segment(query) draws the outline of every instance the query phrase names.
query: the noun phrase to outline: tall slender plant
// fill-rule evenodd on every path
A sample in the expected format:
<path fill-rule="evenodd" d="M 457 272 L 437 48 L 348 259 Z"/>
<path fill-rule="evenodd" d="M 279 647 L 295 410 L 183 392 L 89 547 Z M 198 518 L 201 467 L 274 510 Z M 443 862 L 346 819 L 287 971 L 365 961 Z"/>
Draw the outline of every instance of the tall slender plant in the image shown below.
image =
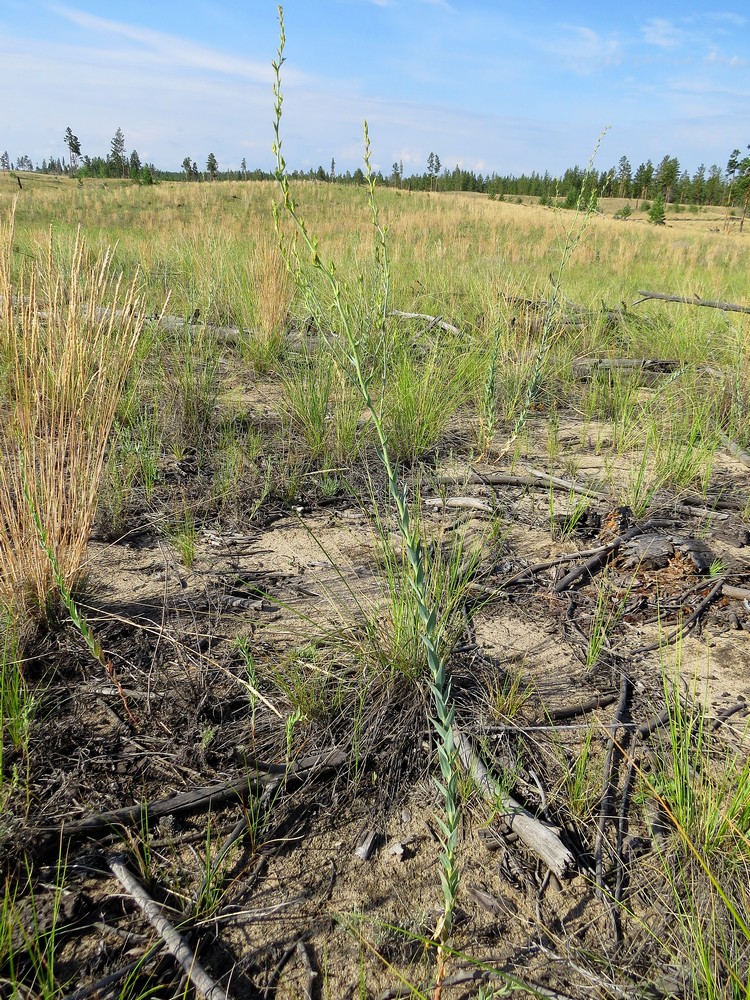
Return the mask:
<path fill-rule="evenodd" d="M 309 298 L 316 295 L 315 289 L 305 277 L 298 249 L 299 242 L 308 254 L 312 268 L 324 281 L 343 342 L 343 355 L 352 378 L 370 415 L 375 434 L 377 454 L 386 473 L 399 531 L 404 542 L 408 563 L 408 581 L 423 629 L 422 640 L 426 650 L 434 712 L 433 725 L 438 738 L 438 757 L 442 781 L 439 785 L 443 799 L 443 816 L 438 818 L 441 834 L 441 876 L 443 907 L 435 932 L 438 958 L 436 992 L 438 996 L 444 972 L 458 886 L 457 846 L 459 826 L 458 790 L 453 733 L 454 710 L 451 698 L 451 686 L 443 656 L 437 609 L 430 601 L 424 548 L 418 526 L 411 517 L 406 491 L 390 454 L 380 405 L 376 405 L 371 392 L 374 370 L 366 361 L 369 330 L 356 329 L 352 311 L 347 305 L 345 289 L 337 276 L 334 262 L 322 260 L 318 239 L 309 232 L 291 191 L 282 150 L 281 128 L 283 95 L 281 85 L 281 68 L 284 62 L 285 35 L 283 9 L 279 4 L 279 49 L 273 64 L 275 111 L 273 152 L 276 158 L 275 175 L 281 191 L 281 203 L 274 205 L 274 217 L 280 237 L 280 215 L 282 210 L 292 222 L 298 239 L 289 252 L 290 269 Z M 388 309 L 389 273 L 386 232 L 380 221 L 375 196 L 375 180 L 371 169 L 369 130 L 364 122 L 364 159 L 372 224 L 375 233 L 376 261 L 380 276 L 380 293 L 374 300 L 370 321 L 377 324 L 384 339 Z"/>

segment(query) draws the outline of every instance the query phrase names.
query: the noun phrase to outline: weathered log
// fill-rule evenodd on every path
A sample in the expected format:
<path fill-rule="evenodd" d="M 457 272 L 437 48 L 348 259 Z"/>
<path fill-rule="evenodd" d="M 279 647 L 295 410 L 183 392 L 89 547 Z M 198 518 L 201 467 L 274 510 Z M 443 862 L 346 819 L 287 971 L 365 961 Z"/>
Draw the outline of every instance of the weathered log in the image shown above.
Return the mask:
<path fill-rule="evenodd" d="M 502 817 L 514 833 L 561 879 L 574 873 L 577 866 L 573 854 L 562 842 L 557 832 L 539 820 L 512 797 L 504 792 L 500 785 L 490 774 L 487 768 L 474 752 L 470 739 L 454 727 L 453 732 L 454 741 L 463 767 L 471 777 L 485 800 L 505 812 Z"/>
<path fill-rule="evenodd" d="M 706 300 L 699 297 L 689 297 L 642 290 L 638 290 L 637 294 L 643 297 L 634 303 L 636 305 L 644 301 L 652 299 L 711 308 L 727 311 L 750 314 L 750 306 L 746 306 L 717 300 Z"/>

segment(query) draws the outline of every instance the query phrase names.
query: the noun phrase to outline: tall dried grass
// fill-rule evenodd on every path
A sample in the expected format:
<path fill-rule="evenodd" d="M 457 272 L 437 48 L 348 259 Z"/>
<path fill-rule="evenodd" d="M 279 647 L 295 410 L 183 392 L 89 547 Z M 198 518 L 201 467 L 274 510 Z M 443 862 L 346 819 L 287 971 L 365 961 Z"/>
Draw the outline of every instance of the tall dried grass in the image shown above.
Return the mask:
<path fill-rule="evenodd" d="M 57 590 L 53 567 L 40 542 L 53 553 L 67 588 L 75 587 L 79 579 L 96 507 L 106 448 L 116 409 L 144 323 L 134 282 L 124 289 L 120 278 L 113 276 L 109 254 L 91 256 L 82 238 L 76 238 L 67 265 L 60 265 L 50 243 L 45 263 L 26 266 L 16 280 L 12 279 L 13 217 L 0 230 L 0 529 L 0 601 L 17 616 L 38 621 L 53 612 Z"/>

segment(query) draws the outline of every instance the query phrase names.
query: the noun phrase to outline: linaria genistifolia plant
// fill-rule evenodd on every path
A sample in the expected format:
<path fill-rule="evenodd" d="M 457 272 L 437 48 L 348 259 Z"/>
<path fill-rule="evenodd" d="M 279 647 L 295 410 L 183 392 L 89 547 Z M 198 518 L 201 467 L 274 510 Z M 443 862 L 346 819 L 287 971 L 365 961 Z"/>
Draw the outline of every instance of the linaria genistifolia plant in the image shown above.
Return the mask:
<path fill-rule="evenodd" d="M 385 470 L 398 524 L 408 559 L 409 583 L 422 625 L 435 715 L 432 721 L 438 738 L 438 756 L 442 780 L 443 816 L 438 818 L 441 831 L 441 876 L 443 908 L 434 933 L 437 946 L 437 987 L 443 979 L 459 878 L 456 860 L 459 823 L 458 789 L 452 728 L 454 717 L 450 684 L 441 650 L 441 636 L 436 609 L 430 602 L 423 543 L 418 528 L 412 520 L 405 488 L 390 455 L 380 406 L 374 402 L 371 392 L 374 371 L 368 368 L 365 346 L 370 330 L 355 326 L 355 316 L 347 301 L 347 289 L 338 279 L 333 261 L 323 262 L 316 237 L 310 234 L 291 192 L 282 150 L 281 128 L 282 110 L 281 68 L 284 62 L 285 33 L 282 7 L 279 6 L 279 49 L 273 65 L 275 108 L 274 134 L 275 174 L 281 193 L 281 204 L 274 204 L 274 216 L 281 244 L 281 211 L 292 221 L 296 240 L 286 252 L 290 269 L 307 299 L 318 299 L 314 315 L 323 315 L 319 294 L 305 274 L 298 250 L 300 244 L 309 257 L 311 268 L 327 290 L 328 304 L 337 322 L 341 347 L 334 352 L 335 356 L 342 357 L 371 417 L 378 456 Z M 369 131 L 365 121 L 364 131 L 366 179 L 369 191 L 369 203 L 376 244 L 376 261 L 381 278 L 379 295 L 375 294 L 370 319 L 384 337 L 388 305 L 389 273 L 386 234 L 379 220 L 375 194 L 375 181 L 371 171 Z"/>

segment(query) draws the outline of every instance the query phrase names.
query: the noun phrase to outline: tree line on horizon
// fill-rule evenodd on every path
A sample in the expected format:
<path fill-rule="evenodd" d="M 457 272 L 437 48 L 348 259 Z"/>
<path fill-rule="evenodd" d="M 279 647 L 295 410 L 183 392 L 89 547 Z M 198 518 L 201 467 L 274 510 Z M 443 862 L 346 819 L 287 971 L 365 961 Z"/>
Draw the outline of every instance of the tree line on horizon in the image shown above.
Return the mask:
<path fill-rule="evenodd" d="M 750 190 L 750 156 L 734 148 L 724 169 L 715 164 L 707 168 L 702 163 L 692 175 L 680 165 L 678 158 L 667 154 L 656 165 L 649 159 L 633 168 L 627 156 L 623 155 L 616 166 L 600 171 L 571 166 L 559 177 L 546 172 L 505 176 L 494 171 L 485 175 L 457 166 L 451 170 L 442 166 L 439 155 L 430 151 L 425 172 L 405 173 L 403 162 L 394 162 L 389 173 L 375 172 L 376 183 L 409 191 L 462 191 L 483 193 L 495 198 L 510 196 L 533 196 L 547 204 L 560 197 L 571 203 L 593 196 L 645 200 L 661 196 L 665 203 L 711 204 L 742 203 L 746 208 Z M 128 154 L 122 129 L 116 129 L 106 157 L 83 155 L 80 141 L 69 126 L 63 136 L 69 158 L 52 156 L 35 165 L 27 155 L 12 161 L 6 151 L 0 154 L 0 169 L 89 177 L 130 179 L 144 185 L 160 180 L 180 180 L 190 182 L 232 180 L 273 180 L 273 172 L 259 168 L 249 169 L 244 157 L 239 170 L 221 170 L 214 152 L 208 154 L 203 170 L 191 156 L 184 157 L 181 171 L 162 170 L 151 163 L 144 163 L 135 149 Z M 338 173 L 333 158 L 328 171 L 321 165 L 314 169 L 290 171 L 290 178 L 358 185 L 366 181 L 362 168 Z"/>

